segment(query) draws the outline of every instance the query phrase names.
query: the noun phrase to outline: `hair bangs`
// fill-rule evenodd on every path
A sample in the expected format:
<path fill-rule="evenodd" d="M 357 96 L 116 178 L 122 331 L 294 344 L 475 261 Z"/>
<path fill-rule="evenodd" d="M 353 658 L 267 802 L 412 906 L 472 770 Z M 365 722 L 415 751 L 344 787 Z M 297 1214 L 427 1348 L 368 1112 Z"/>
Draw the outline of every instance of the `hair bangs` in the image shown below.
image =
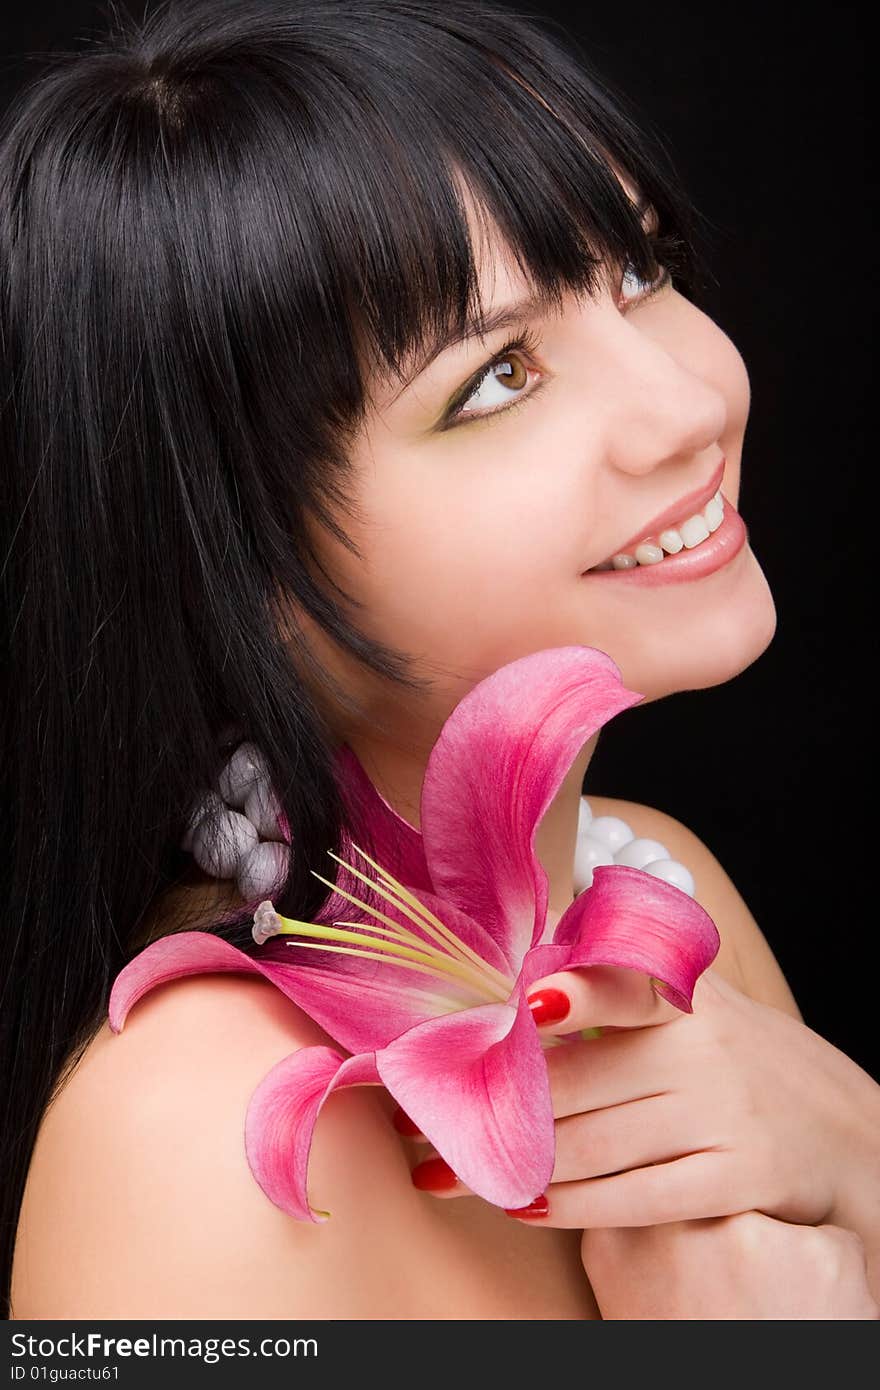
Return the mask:
<path fill-rule="evenodd" d="M 628 262 L 643 280 L 655 274 L 659 257 L 685 293 L 697 298 L 705 266 L 698 245 L 694 210 L 673 176 L 663 175 L 664 152 L 630 123 L 619 97 L 580 59 L 561 62 L 559 50 L 531 30 L 529 43 L 485 23 L 487 7 L 466 17 L 457 3 L 433 13 L 416 6 L 401 29 L 397 4 L 370 6 L 372 39 L 379 24 L 397 25 L 394 44 L 374 44 L 367 66 L 356 21 L 320 88 L 321 105 L 311 113 L 317 124 L 329 100 L 333 108 L 332 136 L 323 147 L 322 239 L 334 247 L 329 273 L 338 278 L 334 300 L 346 304 L 346 329 L 336 344 L 360 370 L 353 427 L 366 407 L 372 377 L 410 381 L 448 340 L 479 330 L 485 316 L 480 274 L 482 248 L 476 244 L 467 202 L 477 217 L 483 248 L 494 243 L 514 260 L 529 295 L 560 309 L 565 296 L 595 297 L 612 269 Z"/>

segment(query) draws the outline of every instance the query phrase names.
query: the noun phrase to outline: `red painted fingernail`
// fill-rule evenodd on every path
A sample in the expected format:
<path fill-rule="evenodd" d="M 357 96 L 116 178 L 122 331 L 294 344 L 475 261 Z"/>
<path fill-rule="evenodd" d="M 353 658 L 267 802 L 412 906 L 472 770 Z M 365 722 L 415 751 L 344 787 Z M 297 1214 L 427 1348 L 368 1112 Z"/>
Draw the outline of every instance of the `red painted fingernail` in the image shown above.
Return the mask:
<path fill-rule="evenodd" d="M 408 1137 L 421 1135 L 422 1131 L 414 1123 L 408 1115 L 404 1112 L 402 1108 L 398 1107 L 392 1117 L 392 1122 L 395 1129 L 401 1134 Z"/>
<path fill-rule="evenodd" d="M 457 1176 L 448 1164 L 441 1157 L 435 1157 L 424 1161 L 415 1166 L 411 1173 L 411 1179 L 416 1188 L 430 1192 L 448 1190 L 455 1186 L 458 1182 Z"/>
<path fill-rule="evenodd" d="M 536 1025 L 558 1022 L 565 1018 L 571 1007 L 569 997 L 562 991 L 555 988 L 547 988 L 528 996 L 527 1001 L 531 1010 Z"/>
<path fill-rule="evenodd" d="M 549 1211 L 549 1204 L 546 1195 L 541 1194 L 527 1206 L 519 1209 L 505 1209 L 505 1213 L 511 1217 L 532 1219 L 547 1216 Z"/>

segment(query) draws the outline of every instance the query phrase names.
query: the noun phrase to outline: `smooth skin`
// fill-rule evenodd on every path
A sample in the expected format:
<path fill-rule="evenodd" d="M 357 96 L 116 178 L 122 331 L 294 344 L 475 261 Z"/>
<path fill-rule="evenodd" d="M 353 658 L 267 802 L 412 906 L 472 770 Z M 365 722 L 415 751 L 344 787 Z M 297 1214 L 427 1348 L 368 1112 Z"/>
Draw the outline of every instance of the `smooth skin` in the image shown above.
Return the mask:
<path fill-rule="evenodd" d="M 310 1169 L 310 1198 L 334 1215 L 323 1227 L 290 1221 L 263 1196 L 245 1163 L 242 1131 L 247 1099 L 269 1068 L 295 1048 L 329 1040 L 307 1016 L 262 979 L 217 975 L 178 980 L 145 996 L 116 1037 L 105 1023 L 43 1122 L 25 1194 L 13 1278 L 14 1319 L 113 1317 L 171 1318 L 556 1319 L 715 1318 L 873 1316 L 861 1241 L 835 1227 L 793 1227 L 759 1214 L 643 1227 L 544 1230 L 510 1219 L 475 1196 L 444 1202 L 413 1187 L 409 1171 L 429 1150 L 392 1128 L 393 1100 L 382 1088 L 357 1088 L 332 1095 L 316 1129 Z M 722 947 L 711 971 L 759 1003 L 798 1018 L 797 1006 L 760 930 L 721 865 L 691 831 L 664 813 L 629 802 L 593 797 L 596 813 L 623 815 L 639 834 L 659 838 L 694 867 L 699 899 L 720 925 Z M 204 891 L 206 914 L 233 895 L 212 883 Z"/>
<path fill-rule="evenodd" d="M 242 1130 L 248 1097 L 269 1068 L 294 1048 L 327 1038 L 265 981 L 199 976 L 162 987 L 139 1003 L 118 1038 L 103 1027 L 43 1123 L 25 1195 L 13 1283 L 14 1317 L 582 1318 L 645 1316 L 645 1307 L 663 1308 L 673 1266 L 678 1303 L 656 1316 L 744 1316 L 731 1287 L 769 1296 L 768 1248 L 809 1317 L 820 1227 L 785 1224 L 784 1240 L 756 1252 L 752 1282 L 740 1215 L 705 1217 L 706 1203 L 730 1210 L 730 1196 L 792 1210 L 791 1174 L 818 1161 L 819 1191 L 810 1215 L 833 1193 L 831 1216 L 860 1235 L 872 1260 L 878 1247 L 876 1141 L 880 1087 L 804 1025 L 771 951 L 722 866 L 690 830 L 651 808 L 590 797 L 599 813 L 623 815 L 638 835 L 659 839 L 695 873 L 698 898 L 714 918 L 724 945 L 688 1017 L 660 1021 L 645 981 L 622 1010 L 614 981 L 565 972 L 581 1018 L 637 1031 L 604 1036 L 578 1050 L 584 1068 L 553 1079 L 566 1179 L 580 1191 L 560 1226 L 516 1221 L 472 1195 L 444 1202 L 413 1188 L 409 1170 L 425 1152 L 391 1128 L 392 1100 L 380 1087 L 332 1095 L 315 1130 L 310 1189 L 312 1204 L 334 1212 L 326 1226 L 292 1222 L 263 1196 L 246 1167 Z M 723 494 L 736 506 L 750 394 L 744 360 L 720 328 L 672 287 L 625 301 L 611 276 L 601 297 L 529 322 L 541 340 L 535 358 L 485 382 L 467 409 L 494 409 L 544 383 L 525 407 L 451 429 L 437 428 L 452 398 L 499 349 L 508 333 L 450 348 L 408 386 L 376 379 L 372 412 L 352 455 L 362 524 L 340 518 L 363 551 L 361 564 L 324 532 L 315 537 L 323 565 L 363 603 L 370 633 L 411 653 L 435 684 L 427 697 L 405 699 L 353 664 L 298 613 L 316 651 L 367 707 L 362 722 L 331 706 L 329 716 L 389 803 L 416 826 L 424 765 L 444 721 L 474 683 L 519 655 L 570 643 L 597 646 L 615 658 L 626 685 L 652 699 L 729 680 L 763 653 L 775 632 L 775 610 L 766 579 L 748 543 L 724 568 L 695 582 L 647 589 L 583 576 L 656 513 L 704 482 L 724 455 Z M 599 1057 L 616 1101 L 662 1091 L 664 1149 L 724 1140 L 714 1177 L 676 1187 L 656 1227 L 613 1227 L 600 1248 L 578 1229 L 597 1214 L 599 1186 L 639 1180 L 641 1201 L 655 1200 L 674 1166 L 598 1177 L 584 1137 L 601 1126 L 608 1160 L 637 1167 L 646 1158 L 626 1121 L 627 1105 L 594 1113 Z M 548 876 L 551 914 L 561 915 L 570 901 L 579 798 L 596 739 L 582 749 L 540 825 L 535 847 Z M 511 302 L 527 290 L 495 230 L 471 219 L 486 307 Z M 866 1267 L 855 1269 L 852 1238 L 836 1316 L 871 1317 Z M 706 1283 L 707 1238 L 722 1269 L 739 1271 L 739 1282 Z M 675 1219 L 675 1204 L 696 1201 L 707 1224 Z M 774 1167 L 786 1139 L 794 1147 L 783 1183 Z M 785 1068 L 767 1068 L 766 1049 L 784 1048 Z M 601 1219 L 624 1219 L 609 1197 Z"/>
<path fill-rule="evenodd" d="M 545 1035 L 604 1025 L 602 1037 L 552 1050 L 547 1055 L 556 1126 L 556 1162 L 549 1187 L 547 1216 L 520 1219 L 521 1225 L 583 1228 L 582 1256 L 604 1317 L 876 1317 L 880 1271 L 877 1211 L 880 1182 L 877 1085 L 864 1071 L 805 1025 L 784 976 L 750 912 L 716 859 L 686 827 L 661 813 L 627 802 L 605 803 L 595 798 L 600 814 L 619 814 L 641 835 L 659 839 L 695 870 L 701 903 L 726 930 L 718 957 L 694 988 L 694 1014 L 686 1015 L 664 1001 L 634 972 L 606 967 L 555 973 L 534 984 L 562 989 L 572 1001 L 568 1016 L 540 1030 Z M 853 1278 L 851 1304 L 837 1292 L 823 1307 L 810 1262 L 827 1257 L 827 1269 L 839 1272 L 838 1259 Z M 737 1261 L 750 1249 L 761 1249 L 754 1286 L 737 1275 Z M 460 1182 L 434 1196 L 446 1200 L 470 1193 Z M 849 1117 L 851 1150 L 842 1164 L 843 1118 Z M 647 1261 L 634 1282 L 633 1261 L 643 1243 Z M 750 1212 L 758 1223 L 711 1220 Z M 777 1250 L 781 1263 L 773 1280 L 768 1252 Z M 420 1136 L 420 1161 L 436 1153 Z M 709 1258 L 718 1280 L 707 1283 Z"/>

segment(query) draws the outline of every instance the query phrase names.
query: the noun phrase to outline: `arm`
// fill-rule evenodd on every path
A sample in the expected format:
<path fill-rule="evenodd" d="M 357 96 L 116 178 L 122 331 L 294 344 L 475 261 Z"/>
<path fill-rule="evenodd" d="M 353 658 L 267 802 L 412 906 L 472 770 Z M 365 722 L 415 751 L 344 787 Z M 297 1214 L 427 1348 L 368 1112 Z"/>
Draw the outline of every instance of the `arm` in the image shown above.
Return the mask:
<path fill-rule="evenodd" d="M 135 1007 L 122 1034 L 112 1035 L 106 1025 L 45 1117 L 32 1161 L 15 1258 L 12 1305 L 14 1319 L 160 1318 L 382 1318 L 392 1301 L 418 1296 L 418 1280 L 405 1241 L 395 1239 L 417 1201 L 398 1142 L 377 1102 L 379 1088 L 357 1088 L 329 1097 L 316 1128 L 311 1163 L 312 1204 L 334 1212 L 325 1225 L 295 1221 L 273 1205 L 258 1186 L 245 1161 L 243 1125 L 249 1095 L 268 1070 L 297 1047 L 325 1039 L 275 987 L 246 977 L 213 975 L 181 980 L 157 989 Z"/>

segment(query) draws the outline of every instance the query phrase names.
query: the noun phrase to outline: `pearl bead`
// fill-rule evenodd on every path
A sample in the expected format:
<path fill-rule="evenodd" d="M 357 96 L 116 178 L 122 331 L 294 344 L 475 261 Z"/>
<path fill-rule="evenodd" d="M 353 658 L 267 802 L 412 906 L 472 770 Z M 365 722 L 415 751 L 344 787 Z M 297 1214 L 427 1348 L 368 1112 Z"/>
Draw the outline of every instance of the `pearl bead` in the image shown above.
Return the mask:
<path fill-rule="evenodd" d="M 600 816 L 592 820 L 588 834 L 604 842 L 610 850 L 612 854 L 616 854 L 626 844 L 635 838 L 634 833 L 628 824 L 620 818 L 612 816 Z"/>
<path fill-rule="evenodd" d="M 218 818 L 216 839 L 209 839 L 210 821 L 204 820 L 200 823 L 193 834 L 193 855 L 200 868 L 209 875 L 223 879 L 230 878 L 237 872 L 240 860 L 260 842 L 257 831 L 248 819 L 237 811 L 224 807 Z"/>
<path fill-rule="evenodd" d="M 614 863 L 613 855 L 607 844 L 589 834 L 584 834 L 577 837 L 574 861 L 573 880 L 577 893 L 592 885 L 593 869 L 599 865 Z"/>
<path fill-rule="evenodd" d="M 239 810 L 243 808 L 247 796 L 257 780 L 269 781 L 269 769 L 261 752 L 254 743 L 244 742 L 235 751 L 219 775 L 217 787 L 224 802 Z"/>
<path fill-rule="evenodd" d="M 659 842 L 655 840 L 644 838 L 637 838 L 632 840 L 614 855 L 616 863 L 640 869 L 655 860 L 663 860 L 671 858 L 668 849 Z"/>
<path fill-rule="evenodd" d="M 210 790 L 205 793 L 194 806 L 189 817 L 181 845 L 186 852 L 192 852 L 193 837 L 198 825 L 210 810 L 219 810 L 224 804 L 217 792 Z"/>
<path fill-rule="evenodd" d="M 280 804 L 267 780 L 260 778 L 252 787 L 244 802 L 244 814 L 254 825 L 261 839 L 272 840 L 280 837 L 279 818 L 281 810 Z"/>
<path fill-rule="evenodd" d="M 273 897 L 282 887 L 287 874 L 290 851 L 286 845 L 270 841 L 262 841 L 246 854 L 241 863 L 237 877 L 237 888 L 241 897 L 247 901 Z"/>
<path fill-rule="evenodd" d="M 695 886 L 693 877 L 686 867 L 677 861 L 668 858 L 657 860 L 649 863 L 644 867 L 644 871 L 668 882 L 680 889 L 691 897 L 695 895 Z"/>
<path fill-rule="evenodd" d="M 579 805 L 577 835 L 586 834 L 592 820 L 592 810 L 586 797 L 582 796 Z"/>

